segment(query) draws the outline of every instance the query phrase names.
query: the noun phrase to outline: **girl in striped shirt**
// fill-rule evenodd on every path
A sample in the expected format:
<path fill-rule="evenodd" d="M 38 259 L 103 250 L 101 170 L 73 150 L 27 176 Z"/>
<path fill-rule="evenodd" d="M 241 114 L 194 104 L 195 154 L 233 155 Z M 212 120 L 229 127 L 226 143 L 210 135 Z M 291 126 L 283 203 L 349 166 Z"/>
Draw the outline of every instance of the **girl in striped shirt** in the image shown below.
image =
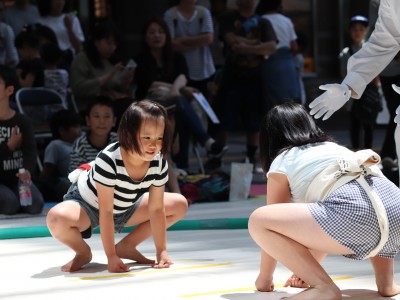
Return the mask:
<path fill-rule="evenodd" d="M 123 114 L 118 131 L 118 142 L 109 145 L 99 153 L 95 160 L 89 164 L 88 170 L 78 170 L 70 174 L 71 186 L 63 201 L 50 210 L 47 217 L 47 224 L 51 233 L 55 238 L 69 247 L 76 253 L 75 257 L 61 268 L 62 271 L 71 272 L 78 270 L 92 260 L 91 248 L 83 239 L 91 236 L 93 228 L 100 226 L 101 237 L 108 262 L 108 272 L 126 272 L 130 268 L 120 259 L 127 259 L 146 264 L 151 264 L 156 268 L 168 268 L 172 263 L 167 253 L 166 238 L 166 229 L 184 216 L 187 210 L 187 201 L 182 195 L 164 192 L 164 186 L 168 179 L 168 165 L 163 156 L 169 148 L 170 138 L 169 129 L 166 125 L 167 115 L 165 110 L 161 105 L 147 100 L 143 100 L 132 104 Z M 152 235 L 156 250 L 156 261 L 146 258 L 136 249 L 138 245 Z M 123 227 L 137 225 L 131 232 L 116 244 L 114 233 L 122 231 Z"/>

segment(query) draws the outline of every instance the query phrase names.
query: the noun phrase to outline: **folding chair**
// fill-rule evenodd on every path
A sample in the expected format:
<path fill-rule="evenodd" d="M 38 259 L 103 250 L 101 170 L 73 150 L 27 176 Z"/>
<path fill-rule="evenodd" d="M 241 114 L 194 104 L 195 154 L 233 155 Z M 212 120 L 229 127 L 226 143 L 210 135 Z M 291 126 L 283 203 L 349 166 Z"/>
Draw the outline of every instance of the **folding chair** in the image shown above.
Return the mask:
<path fill-rule="evenodd" d="M 47 137 L 51 137 L 51 133 L 48 124 L 48 120 L 55 111 L 62 109 L 68 109 L 61 96 L 56 91 L 42 87 L 37 87 L 33 88 L 21 88 L 16 92 L 15 99 L 18 109 L 20 113 L 28 115 L 32 121 L 36 138 Z"/>
<path fill-rule="evenodd" d="M 33 88 L 22 88 L 17 91 L 15 95 L 15 99 L 18 111 L 22 114 L 26 115 L 31 119 L 33 126 L 35 139 L 51 138 L 52 135 L 48 121 L 52 114 L 56 111 L 62 109 L 68 109 L 62 98 L 56 91 L 42 87 L 35 87 Z M 40 172 L 43 168 L 39 155 L 37 159 L 37 164 Z"/>

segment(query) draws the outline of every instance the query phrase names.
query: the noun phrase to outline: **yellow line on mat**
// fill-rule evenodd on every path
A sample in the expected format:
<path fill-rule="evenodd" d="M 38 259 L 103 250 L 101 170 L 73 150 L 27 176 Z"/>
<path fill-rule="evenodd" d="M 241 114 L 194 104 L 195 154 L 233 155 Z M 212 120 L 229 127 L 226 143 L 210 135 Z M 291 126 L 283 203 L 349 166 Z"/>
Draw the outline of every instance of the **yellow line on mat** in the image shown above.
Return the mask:
<path fill-rule="evenodd" d="M 224 266 L 232 265 L 232 263 L 230 262 L 226 262 L 224 263 L 206 264 L 195 266 L 190 266 L 177 268 L 155 269 L 150 269 L 142 271 L 136 272 L 118 273 L 106 275 L 94 276 L 82 277 L 74 279 L 71 279 L 71 281 L 94 280 L 103 279 L 108 279 L 122 277 L 130 277 L 140 275 L 145 275 L 154 273 L 167 272 L 175 271 L 190 270 L 206 268 Z"/>
<path fill-rule="evenodd" d="M 255 291 L 256 289 L 254 286 L 252 287 L 246 287 L 233 289 L 225 290 L 218 290 L 193 294 L 187 294 L 181 295 L 178 297 L 185 298 L 191 298 L 204 296 L 211 295 L 216 295 L 232 293 L 243 292 Z M 344 276 L 340 277 L 332 278 L 334 281 L 345 280 L 353 278 L 352 276 Z M 276 284 L 274 288 L 283 287 L 283 283 L 279 284 Z"/>

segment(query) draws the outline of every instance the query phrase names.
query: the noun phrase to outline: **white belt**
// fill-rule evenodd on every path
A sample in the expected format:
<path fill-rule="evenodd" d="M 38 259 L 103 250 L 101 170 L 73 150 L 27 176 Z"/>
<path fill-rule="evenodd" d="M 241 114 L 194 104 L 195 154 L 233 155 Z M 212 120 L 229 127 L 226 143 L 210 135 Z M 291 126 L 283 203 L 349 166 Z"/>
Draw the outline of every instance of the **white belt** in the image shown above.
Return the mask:
<path fill-rule="evenodd" d="M 381 234 L 381 238 L 378 244 L 369 254 L 366 258 L 376 256 L 386 243 L 389 235 L 389 223 L 386 211 L 381 200 L 374 190 L 370 187 L 365 179 L 366 174 L 381 177 L 385 177 L 377 166 L 380 161 L 379 155 L 369 149 L 355 152 L 353 157 L 344 159 L 340 159 L 336 162 L 328 167 L 317 175 L 311 183 L 307 191 L 305 198 L 305 202 L 311 202 L 322 201 L 336 189 L 354 179 L 358 182 L 365 191 L 370 199 L 376 214 Z"/>

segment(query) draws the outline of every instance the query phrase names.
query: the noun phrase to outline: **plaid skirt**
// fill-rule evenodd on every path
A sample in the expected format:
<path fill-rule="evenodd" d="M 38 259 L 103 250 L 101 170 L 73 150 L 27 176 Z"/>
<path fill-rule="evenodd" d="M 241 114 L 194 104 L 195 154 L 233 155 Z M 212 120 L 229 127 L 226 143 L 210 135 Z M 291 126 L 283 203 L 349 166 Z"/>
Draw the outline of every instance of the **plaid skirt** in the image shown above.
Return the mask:
<path fill-rule="evenodd" d="M 351 259 L 358 260 L 365 259 L 372 250 L 376 247 L 380 240 L 380 230 L 374 208 L 373 207 L 371 201 L 362 187 L 355 179 L 333 191 L 324 201 L 308 204 L 309 210 L 318 223 L 326 233 L 341 244 L 352 250 L 354 254 L 344 256 Z M 389 223 L 389 237 L 387 242 L 378 254 L 378 256 L 386 258 L 394 258 L 400 248 L 400 189 L 385 177 L 366 176 L 366 180 L 370 186 L 374 189 L 380 198 L 386 210 Z"/>

